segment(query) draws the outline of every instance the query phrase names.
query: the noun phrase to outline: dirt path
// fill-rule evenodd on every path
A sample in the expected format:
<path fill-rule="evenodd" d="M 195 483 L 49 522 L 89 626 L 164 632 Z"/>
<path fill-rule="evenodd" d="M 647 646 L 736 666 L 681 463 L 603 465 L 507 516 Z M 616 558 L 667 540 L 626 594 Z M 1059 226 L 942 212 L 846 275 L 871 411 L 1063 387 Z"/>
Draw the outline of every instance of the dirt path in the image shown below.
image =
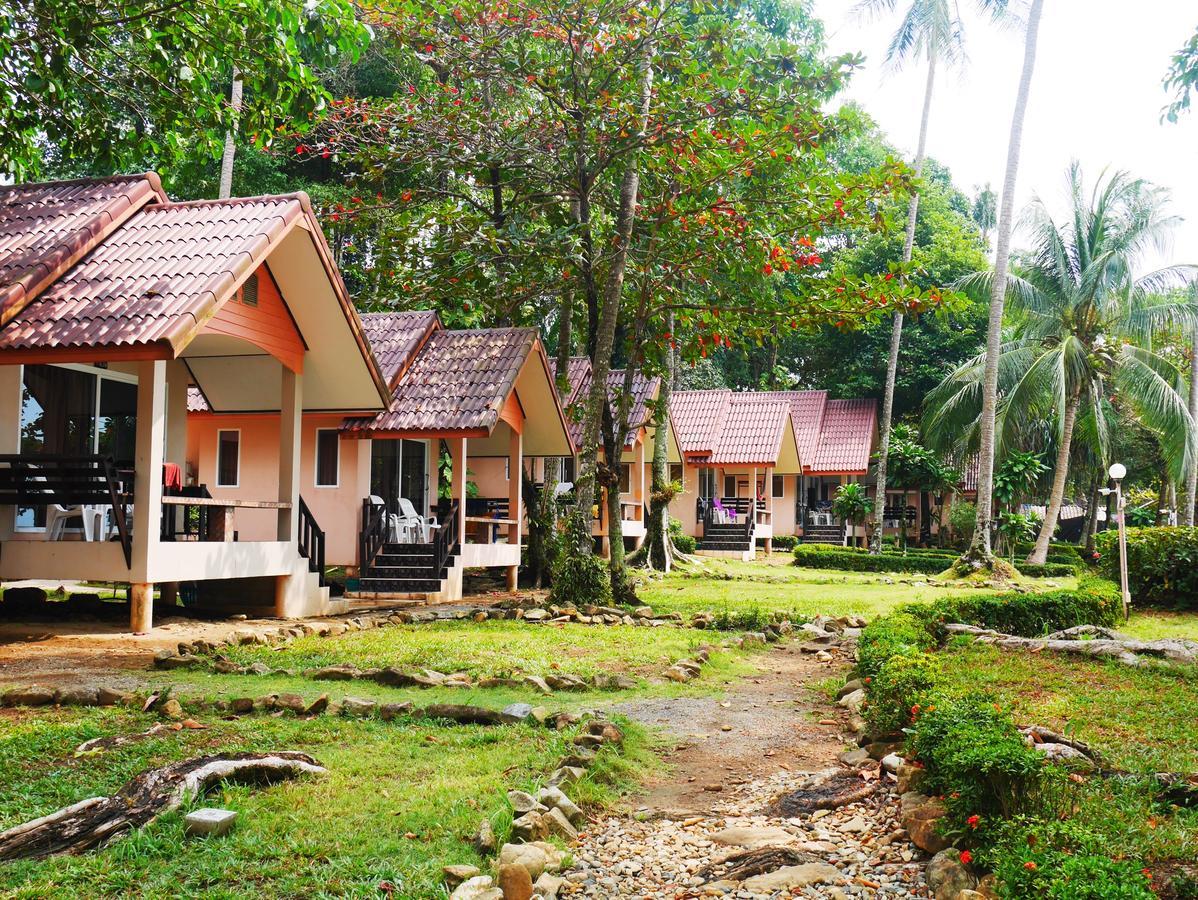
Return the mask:
<path fill-rule="evenodd" d="M 773 646 L 763 658 L 761 675 L 730 684 L 722 700 L 704 697 L 639 701 L 617 705 L 614 710 L 677 738 L 678 744 L 664 756 L 670 770 L 650 781 L 647 794 L 637 799 L 640 810 L 667 813 L 709 810 L 725 788 L 782 771 L 808 771 L 830 767 L 849 741 L 846 711 L 827 700 L 817 689 L 820 682 L 844 673 L 851 662 L 833 648 L 831 661 L 818 661 L 813 653 L 800 652 L 797 640 Z"/>

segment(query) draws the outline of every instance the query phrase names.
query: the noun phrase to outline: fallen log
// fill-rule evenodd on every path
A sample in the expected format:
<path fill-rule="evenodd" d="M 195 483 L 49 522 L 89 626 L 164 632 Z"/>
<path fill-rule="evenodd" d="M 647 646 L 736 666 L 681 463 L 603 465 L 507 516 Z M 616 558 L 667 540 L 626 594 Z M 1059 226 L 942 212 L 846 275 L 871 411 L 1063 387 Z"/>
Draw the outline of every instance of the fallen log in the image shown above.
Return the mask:
<path fill-rule="evenodd" d="M 696 870 L 695 875 L 706 880 L 711 880 L 717 869 L 727 866 L 727 870 L 720 875 L 720 880 L 741 881 L 757 875 L 775 871 L 780 868 L 822 861 L 819 857 L 807 852 L 784 846 L 769 846 L 760 848 L 740 851 L 710 863 Z"/>
<path fill-rule="evenodd" d="M 136 775 L 114 796 L 89 798 L 0 833 L 0 861 L 43 857 L 66 853 L 75 854 L 104 846 L 134 829 L 146 825 L 162 814 L 176 809 L 222 781 L 267 784 L 305 774 L 324 774 L 328 771 L 307 754 L 289 751 L 272 753 L 247 753 L 211 755 L 178 762 Z"/>
<path fill-rule="evenodd" d="M 1116 639 L 1097 637 L 1093 639 L 1076 639 L 1051 635 L 1043 638 L 1031 638 L 1016 636 L 965 624 L 955 623 L 944 626 L 949 634 L 966 634 L 975 636 L 980 643 L 990 644 L 1006 649 L 1026 649 L 1034 652 L 1051 651 L 1114 660 L 1133 666 L 1141 666 L 1152 660 L 1176 664 L 1198 664 L 1198 642 L 1179 639 L 1165 639 L 1146 641 L 1128 638 Z M 1074 628 L 1056 635 L 1072 632 L 1078 636 L 1084 636 L 1094 632 L 1079 632 Z"/>

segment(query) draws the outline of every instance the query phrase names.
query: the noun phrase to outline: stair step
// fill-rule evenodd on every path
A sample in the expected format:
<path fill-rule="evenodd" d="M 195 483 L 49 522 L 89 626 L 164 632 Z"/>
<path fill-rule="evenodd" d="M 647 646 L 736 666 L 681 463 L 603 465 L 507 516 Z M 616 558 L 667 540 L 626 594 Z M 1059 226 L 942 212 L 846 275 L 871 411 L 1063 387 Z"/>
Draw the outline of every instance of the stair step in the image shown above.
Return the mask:
<path fill-rule="evenodd" d="M 440 579 L 448 576 L 448 567 L 442 567 L 439 571 L 430 566 L 426 567 L 398 566 L 386 566 L 372 565 L 369 569 L 366 577 L 373 578 L 400 579 Z"/>
<path fill-rule="evenodd" d="M 443 581 L 431 578 L 425 579 L 399 579 L 367 577 L 359 579 L 359 592 L 368 593 L 430 593 L 442 591 L 444 587 Z"/>
<path fill-rule="evenodd" d="M 750 544 L 746 541 L 709 541 L 705 540 L 699 542 L 698 549 L 703 550 L 719 550 L 746 551 L 750 549 Z"/>

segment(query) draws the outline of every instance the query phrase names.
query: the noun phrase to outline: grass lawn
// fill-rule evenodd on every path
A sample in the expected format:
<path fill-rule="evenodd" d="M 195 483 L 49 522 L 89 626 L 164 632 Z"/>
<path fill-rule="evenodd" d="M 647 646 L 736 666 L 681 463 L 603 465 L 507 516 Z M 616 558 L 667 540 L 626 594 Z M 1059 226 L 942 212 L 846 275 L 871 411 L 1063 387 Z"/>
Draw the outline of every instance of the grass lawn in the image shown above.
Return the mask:
<path fill-rule="evenodd" d="M 72 758 L 74 746 L 97 735 L 145 730 L 157 718 L 132 711 L 67 709 L 5 712 L 0 733 L 0 830 L 87 797 L 115 791 L 136 772 L 174 760 L 219 751 L 294 749 L 311 753 L 331 770 L 326 777 L 285 782 L 266 789 L 229 786 L 210 795 L 206 803 L 238 810 L 240 819 L 231 835 L 211 840 L 186 840 L 180 814 L 172 814 L 103 851 L 42 861 L 0 865 L 0 894 L 5 896 L 274 897 L 379 896 L 379 884 L 390 881 L 400 897 L 442 897 L 441 865 L 480 862 L 468 841 L 482 816 L 490 817 L 502 839 L 511 820 L 504 793 L 513 786 L 533 787 L 567 750 L 573 734 L 537 726 L 463 727 L 320 717 L 306 722 L 290 716 L 211 721 L 208 730 L 173 732 L 97 756 Z M 624 758 L 603 751 L 590 779 L 570 791 L 579 800 L 602 804 L 632 782 L 631 772 L 652 765 L 643 731 L 628 728 Z"/>
<path fill-rule="evenodd" d="M 704 570 L 679 570 L 665 578 L 648 582 L 637 591 L 642 600 L 662 612 L 678 612 L 688 615 L 703 611 L 719 612 L 723 609 L 747 610 L 753 607 L 808 618 L 821 614 L 836 616 L 853 614 L 872 618 L 886 613 L 904 602 L 931 600 L 945 596 L 978 594 L 980 589 L 969 587 L 927 586 L 927 576 L 900 574 L 863 573 L 808 569 L 794 566 L 791 554 L 778 552 L 771 557 L 748 562 L 703 559 Z M 1075 578 L 1047 579 L 1061 588 L 1075 586 Z"/>
<path fill-rule="evenodd" d="M 1148 640 L 1170 638 L 1180 638 L 1198 641 L 1198 612 L 1180 612 L 1157 610 L 1138 610 L 1133 607 L 1129 622 L 1116 624 L 1116 629 L 1134 637 Z"/>

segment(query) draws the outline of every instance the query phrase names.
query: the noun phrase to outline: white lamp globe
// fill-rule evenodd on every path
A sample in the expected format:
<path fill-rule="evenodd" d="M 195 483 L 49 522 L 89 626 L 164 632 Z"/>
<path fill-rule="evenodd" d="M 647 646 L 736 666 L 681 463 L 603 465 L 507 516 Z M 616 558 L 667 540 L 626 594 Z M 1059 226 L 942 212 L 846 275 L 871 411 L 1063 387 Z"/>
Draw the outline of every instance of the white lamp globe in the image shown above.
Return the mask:
<path fill-rule="evenodd" d="M 1109 474 L 1111 478 L 1117 481 L 1121 480 L 1126 476 L 1127 472 L 1126 467 L 1120 463 L 1113 463 L 1109 469 Z"/>

